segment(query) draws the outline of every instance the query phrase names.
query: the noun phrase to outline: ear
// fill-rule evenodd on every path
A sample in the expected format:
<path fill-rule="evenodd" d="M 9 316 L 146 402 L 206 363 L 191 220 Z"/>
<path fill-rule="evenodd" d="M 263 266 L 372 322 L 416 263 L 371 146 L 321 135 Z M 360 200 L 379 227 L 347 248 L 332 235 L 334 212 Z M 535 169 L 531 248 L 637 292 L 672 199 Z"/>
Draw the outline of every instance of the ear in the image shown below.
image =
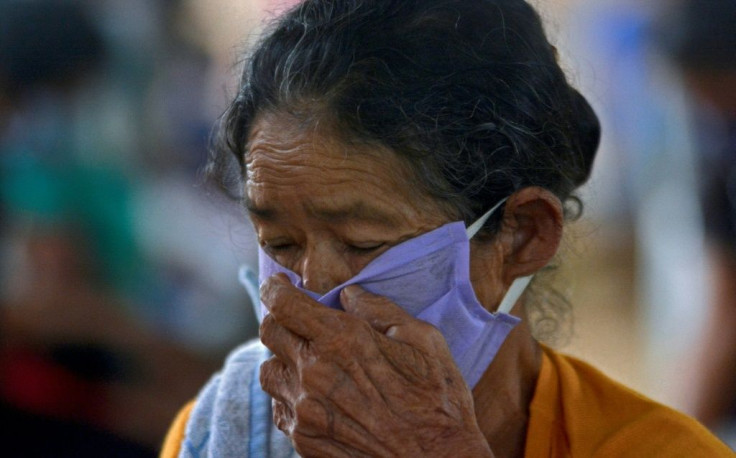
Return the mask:
<path fill-rule="evenodd" d="M 556 253 L 562 237 L 564 216 L 561 202 L 554 194 L 540 187 L 526 187 L 511 195 L 506 202 L 502 221 L 501 238 L 504 254 L 504 260 L 502 272 L 502 281 L 508 285 L 516 278 L 532 274 L 546 265 Z"/>

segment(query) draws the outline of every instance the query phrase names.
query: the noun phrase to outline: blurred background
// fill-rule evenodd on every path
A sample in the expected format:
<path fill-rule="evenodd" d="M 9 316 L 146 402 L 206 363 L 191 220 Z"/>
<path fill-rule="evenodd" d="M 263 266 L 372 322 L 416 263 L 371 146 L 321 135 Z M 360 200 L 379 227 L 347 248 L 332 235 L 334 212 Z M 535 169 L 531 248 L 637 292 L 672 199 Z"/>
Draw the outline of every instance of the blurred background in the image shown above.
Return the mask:
<path fill-rule="evenodd" d="M 211 128 L 235 90 L 239 58 L 266 21 L 296 1 L 241 0 L 0 0 L 0 411 L 4 449 L 12 456 L 154 456 L 176 410 L 193 397 L 233 346 L 257 334 L 257 327 L 248 297 L 236 281 L 239 264 L 257 265 L 253 237 L 243 212 L 200 179 Z M 558 346 L 649 396 L 697 417 L 733 446 L 736 440 L 736 2 L 732 0 L 542 0 L 536 2 L 571 80 L 591 100 L 603 123 L 603 141 L 592 180 L 580 194 L 586 204 L 582 219 L 570 225 L 554 283 L 573 307 L 572 326 Z"/>

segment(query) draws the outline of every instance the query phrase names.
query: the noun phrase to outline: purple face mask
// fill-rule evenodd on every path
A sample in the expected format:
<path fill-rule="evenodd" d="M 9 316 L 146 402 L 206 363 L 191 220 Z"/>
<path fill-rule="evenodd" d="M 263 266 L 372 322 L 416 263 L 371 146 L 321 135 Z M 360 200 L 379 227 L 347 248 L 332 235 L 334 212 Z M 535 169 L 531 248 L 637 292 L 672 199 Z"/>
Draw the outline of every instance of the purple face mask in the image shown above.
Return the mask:
<path fill-rule="evenodd" d="M 507 292 L 496 313 L 490 313 L 481 305 L 476 297 L 469 278 L 469 241 L 503 200 L 467 229 L 463 222 L 453 222 L 392 247 L 371 262 L 357 275 L 323 295 L 306 290 L 299 275 L 277 263 L 264 250 L 259 250 L 259 283 L 277 273 L 285 273 L 294 285 L 319 302 L 333 308 L 340 309 L 339 294 L 344 287 L 355 284 L 374 294 L 387 297 L 412 316 L 434 325 L 443 335 L 454 359 L 469 387 L 475 386 L 510 332 L 520 319 L 508 313 L 523 292 L 531 277 L 518 278 Z M 240 270 L 240 279 L 253 297 L 259 298 L 254 274 L 247 267 Z M 266 312 L 265 307 L 261 304 L 261 318 Z"/>

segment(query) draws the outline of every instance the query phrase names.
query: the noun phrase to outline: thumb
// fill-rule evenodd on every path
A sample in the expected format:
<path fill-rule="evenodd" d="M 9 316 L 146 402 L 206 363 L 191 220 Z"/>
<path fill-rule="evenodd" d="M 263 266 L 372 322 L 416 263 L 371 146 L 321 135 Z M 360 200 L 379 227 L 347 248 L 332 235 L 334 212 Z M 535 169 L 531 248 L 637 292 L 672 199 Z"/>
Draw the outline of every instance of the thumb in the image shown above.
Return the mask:
<path fill-rule="evenodd" d="M 365 321 L 376 331 L 390 338 L 387 342 L 407 344 L 432 354 L 437 355 L 436 349 L 442 347 L 450 358 L 445 341 L 438 329 L 426 322 L 412 316 L 388 298 L 371 293 L 356 285 L 351 285 L 344 288 L 340 295 L 342 306 L 347 313 Z"/>
<path fill-rule="evenodd" d="M 397 332 L 399 327 L 415 320 L 406 312 L 388 298 L 371 293 L 356 285 L 351 285 L 344 288 L 340 294 L 341 304 L 346 312 L 366 321 L 377 331 L 391 337 Z"/>

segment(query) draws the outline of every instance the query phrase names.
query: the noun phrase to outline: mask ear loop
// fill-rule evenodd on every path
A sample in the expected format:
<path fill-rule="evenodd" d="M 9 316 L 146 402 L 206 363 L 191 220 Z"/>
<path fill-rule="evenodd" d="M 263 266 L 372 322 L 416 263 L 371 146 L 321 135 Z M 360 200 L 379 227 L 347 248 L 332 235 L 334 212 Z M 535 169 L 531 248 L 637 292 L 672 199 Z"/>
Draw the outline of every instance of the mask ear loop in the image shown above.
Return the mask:
<path fill-rule="evenodd" d="M 532 279 L 534 274 L 528 276 L 516 278 L 512 283 L 509 289 L 502 300 L 497 310 L 497 313 L 504 313 L 508 314 L 525 290 Z M 508 198 L 504 198 L 495 205 L 465 230 L 469 240 L 472 239 L 487 221 L 489 218 Z"/>
<path fill-rule="evenodd" d="M 477 220 L 469 226 L 467 227 L 466 232 L 468 239 L 472 239 L 487 221 L 492 214 L 503 204 L 505 203 L 508 197 L 501 200 Z"/>
<path fill-rule="evenodd" d="M 238 279 L 241 284 L 245 288 L 251 302 L 254 311 L 257 318 L 261 321 L 263 317 L 263 312 L 260 303 L 260 295 L 258 277 L 255 271 L 249 265 L 242 265 L 238 271 Z"/>
<path fill-rule="evenodd" d="M 503 313 L 508 314 L 524 292 L 534 275 L 533 274 L 528 276 L 516 278 L 512 283 L 497 310 L 498 313 Z"/>

